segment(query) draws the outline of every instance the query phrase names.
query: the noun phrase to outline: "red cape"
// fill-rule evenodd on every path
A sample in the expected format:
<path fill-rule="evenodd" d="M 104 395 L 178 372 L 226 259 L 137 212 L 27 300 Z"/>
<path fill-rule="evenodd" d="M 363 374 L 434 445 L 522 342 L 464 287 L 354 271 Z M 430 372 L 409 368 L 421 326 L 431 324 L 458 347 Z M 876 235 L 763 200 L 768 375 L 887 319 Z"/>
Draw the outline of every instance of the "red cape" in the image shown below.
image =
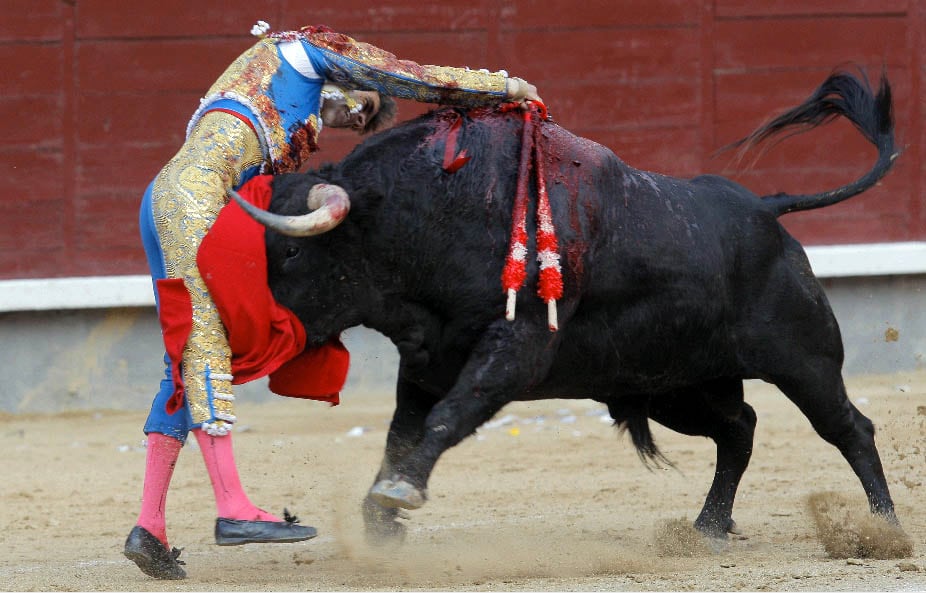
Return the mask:
<path fill-rule="evenodd" d="M 225 325 L 232 353 L 233 384 L 242 384 L 269 374 L 269 390 L 281 395 L 321 400 L 337 405 L 349 369 L 349 353 L 337 338 L 322 347 L 305 350 L 305 329 L 295 314 L 275 301 L 268 287 L 264 228 L 232 201 L 225 206 L 201 244 L 197 257 L 198 268 Z M 182 383 L 178 365 L 191 325 L 191 307 L 188 293 L 180 279 L 158 280 L 161 322 L 168 356 L 173 360 L 175 392 L 167 411 L 182 404 Z M 254 177 L 239 189 L 239 194 L 248 201 L 264 209 L 268 208 L 272 192 L 272 175 Z"/>

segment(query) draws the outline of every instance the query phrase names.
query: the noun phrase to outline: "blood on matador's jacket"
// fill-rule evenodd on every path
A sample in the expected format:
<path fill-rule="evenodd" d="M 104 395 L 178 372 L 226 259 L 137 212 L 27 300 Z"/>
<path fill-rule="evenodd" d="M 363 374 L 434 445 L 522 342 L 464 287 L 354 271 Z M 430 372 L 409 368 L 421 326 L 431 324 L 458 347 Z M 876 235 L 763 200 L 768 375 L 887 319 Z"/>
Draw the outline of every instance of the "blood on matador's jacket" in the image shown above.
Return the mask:
<path fill-rule="evenodd" d="M 264 227 L 257 223 L 234 202 L 230 202 L 222 210 L 217 220 L 204 239 L 197 255 L 197 262 L 202 277 L 209 289 L 227 332 L 232 354 L 232 366 L 235 384 L 242 384 L 269 375 L 268 389 L 279 395 L 320 400 L 336 405 L 349 368 L 349 353 L 336 335 L 323 344 L 307 348 L 303 325 L 292 311 L 276 302 L 268 286 Z M 168 412 L 173 413 L 183 405 L 183 386 L 179 371 L 179 357 L 191 326 L 189 295 L 183 284 L 159 283 L 160 319 L 168 354 L 173 361 L 175 391 L 168 403 Z M 259 207 L 266 208 L 271 200 L 271 176 L 254 177 L 240 189 L 240 196 Z"/>

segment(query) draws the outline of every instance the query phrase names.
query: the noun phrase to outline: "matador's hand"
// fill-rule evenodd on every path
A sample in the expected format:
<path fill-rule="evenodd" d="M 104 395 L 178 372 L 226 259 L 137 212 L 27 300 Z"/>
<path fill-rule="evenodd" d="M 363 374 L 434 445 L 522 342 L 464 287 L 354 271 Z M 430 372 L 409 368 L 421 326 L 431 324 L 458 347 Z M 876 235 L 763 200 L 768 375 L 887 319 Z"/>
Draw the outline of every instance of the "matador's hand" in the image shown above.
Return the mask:
<path fill-rule="evenodd" d="M 510 77 L 507 82 L 508 99 L 520 103 L 522 109 L 529 109 L 528 102 L 535 102 L 543 103 L 535 86 L 520 78 L 514 77 Z"/>

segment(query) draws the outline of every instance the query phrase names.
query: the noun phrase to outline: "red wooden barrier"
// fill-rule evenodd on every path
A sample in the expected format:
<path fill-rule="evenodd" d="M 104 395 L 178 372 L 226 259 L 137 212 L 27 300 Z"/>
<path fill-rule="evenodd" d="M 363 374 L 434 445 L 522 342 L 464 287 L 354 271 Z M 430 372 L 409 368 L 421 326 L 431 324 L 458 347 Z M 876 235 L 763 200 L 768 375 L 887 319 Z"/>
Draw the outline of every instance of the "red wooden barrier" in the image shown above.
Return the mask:
<path fill-rule="evenodd" d="M 864 173 L 875 154 L 849 125 L 839 123 L 780 145 L 750 166 L 731 167 L 731 155 L 714 156 L 715 149 L 750 132 L 768 117 L 803 100 L 834 67 L 847 62 L 860 62 L 875 78 L 884 64 L 894 85 L 899 143 L 906 151 L 884 185 L 843 205 L 783 218 L 787 227 L 807 244 L 926 240 L 926 210 L 922 205 L 922 84 L 926 0 L 674 0 L 587 2 L 564 0 L 446 0 L 438 4 L 409 0 L 351 0 L 310 8 L 294 0 L 277 1 L 268 9 L 243 0 L 165 1 L 133 4 L 131 11 L 115 0 L 10 0 L 0 23 L 0 59 L 7 71 L 0 94 L 0 164 L 8 182 L 0 201 L 0 279 L 147 273 L 136 222 L 141 192 L 160 167 L 179 147 L 188 120 L 200 97 L 231 60 L 250 45 L 249 27 L 260 17 L 280 29 L 321 22 L 418 62 L 506 70 L 536 83 L 558 123 L 607 146 L 633 166 L 678 175 L 723 171 L 761 193 L 786 190 L 808 193 L 840 185 Z M 342 157 L 354 145 L 357 136 L 327 129 L 316 164 Z M 399 117 L 412 118 L 428 107 L 402 101 Z"/>

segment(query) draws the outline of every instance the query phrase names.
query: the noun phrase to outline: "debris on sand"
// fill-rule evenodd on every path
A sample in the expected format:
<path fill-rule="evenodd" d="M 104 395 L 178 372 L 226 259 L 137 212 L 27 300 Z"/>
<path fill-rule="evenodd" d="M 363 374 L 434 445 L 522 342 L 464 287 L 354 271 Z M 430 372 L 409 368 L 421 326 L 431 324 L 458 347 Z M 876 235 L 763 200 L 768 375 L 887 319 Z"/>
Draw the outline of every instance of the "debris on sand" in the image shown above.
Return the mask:
<path fill-rule="evenodd" d="M 898 526 L 891 524 L 882 518 L 869 514 L 866 509 L 860 509 L 845 496 L 834 492 L 812 493 L 807 500 L 807 505 L 814 522 L 818 538 L 823 546 L 828 557 L 842 559 L 857 559 L 861 558 L 884 559 L 898 559 L 912 557 L 913 549 L 912 539 Z"/>
<path fill-rule="evenodd" d="M 657 528 L 655 539 L 655 547 L 658 555 L 662 557 L 694 557 L 707 556 L 711 554 L 711 549 L 705 540 L 705 536 L 696 530 L 691 522 L 686 517 L 667 521 Z"/>

